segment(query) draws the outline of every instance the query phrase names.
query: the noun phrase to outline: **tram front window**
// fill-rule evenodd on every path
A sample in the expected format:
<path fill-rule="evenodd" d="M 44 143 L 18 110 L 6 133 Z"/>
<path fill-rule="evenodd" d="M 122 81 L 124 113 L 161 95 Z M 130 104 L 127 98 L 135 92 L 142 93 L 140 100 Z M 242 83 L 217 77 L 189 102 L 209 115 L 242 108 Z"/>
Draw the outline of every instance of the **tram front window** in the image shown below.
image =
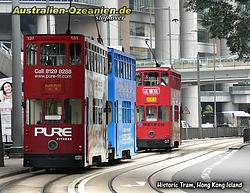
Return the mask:
<path fill-rule="evenodd" d="M 158 86 L 159 84 L 159 74 L 155 72 L 146 73 L 148 72 L 144 73 L 144 86 Z"/>
<path fill-rule="evenodd" d="M 59 43 L 48 43 L 44 44 L 41 44 L 40 49 L 40 61 L 41 65 L 48 66 L 62 66 L 65 64 L 66 60 L 66 48 L 65 44 Z"/>
<path fill-rule="evenodd" d="M 159 121 L 168 121 L 168 107 L 166 106 L 159 106 L 158 109 L 158 117 Z"/>
<path fill-rule="evenodd" d="M 26 124 L 30 125 L 37 124 L 41 124 L 42 122 L 42 103 L 41 99 L 27 99 L 26 102 Z"/>
<path fill-rule="evenodd" d="M 48 100 L 45 100 L 45 114 L 44 121 L 45 119 L 45 124 L 60 124 L 61 122 L 62 109 L 62 105 L 60 100 L 50 99 L 46 99 Z"/>
<path fill-rule="evenodd" d="M 147 106 L 146 109 L 146 121 L 157 121 L 157 107 L 155 106 Z"/>
<path fill-rule="evenodd" d="M 137 114 L 136 112 L 137 117 L 137 121 L 140 121 L 138 122 L 143 121 L 145 120 L 144 117 L 144 106 L 137 106 Z"/>
<path fill-rule="evenodd" d="M 37 58 L 38 52 L 38 48 L 36 44 L 27 44 L 26 47 L 26 64 L 29 65 L 37 65 Z"/>
<path fill-rule="evenodd" d="M 137 72 L 136 75 L 136 80 L 137 86 L 141 86 L 142 84 L 142 74 L 139 72 Z"/>
<path fill-rule="evenodd" d="M 168 84 L 168 74 L 167 73 L 163 73 L 162 76 L 161 82 L 161 86 L 167 86 Z"/>

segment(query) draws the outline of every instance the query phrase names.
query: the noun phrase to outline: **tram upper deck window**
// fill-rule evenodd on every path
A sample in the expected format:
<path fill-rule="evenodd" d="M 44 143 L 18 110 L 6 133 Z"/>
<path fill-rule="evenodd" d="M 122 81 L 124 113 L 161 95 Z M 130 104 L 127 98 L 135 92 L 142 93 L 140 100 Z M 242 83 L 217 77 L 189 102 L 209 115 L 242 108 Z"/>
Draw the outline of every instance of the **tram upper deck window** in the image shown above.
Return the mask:
<path fill-rule="evenodd" d="M 168 74 L 166 73 L 162 73 L 161 84 L 161 86 L 167 86 L 168 84 Z"/>
<path fill-rule="evenodd" d="M 144 86 L 155 86 L 159 85 L 159 74 L 155 72 L 145 72 L 144 75 Z"/>
<path fill-rule="evenodd" d="M 139 72 L 137 72 L 136 75 L 136 82 L 137 86 L 141 86 L 142 84 L 142 74 Z"/>
<path fill-rule="evenodd" d="M 70 57 L 69 64 L 72 65 L 80 65 L 81 63 L 81 52 L 82 54 L 81 44 L 79 43 L 75 43 L 77 44 L 70 44 Z"/>
<path fill-rule="evenodd" d="M 66 60 L 66 48 L 65 44 L 61 43 L 48 43 L 44 44 L 41 44 L 40 49 L 41 56 L 40 57 L 40 61 L 41 65 L 50 66 L 62 66 L 65 64 Z"/>
<path fill-rule="evenodd" d="M 26 47 L 26 64 L 29 65 L 37 65 L 37 58 L 38 48 L 36 44 L 27 44 Z"/>
<path fill-rule="evenodd" d="M 44 121 L 45 119 L 45 124 L 57 124 L 61 123 L 62 111 L 62 105 L 60 100 L 52 99 L 49 99 L 45 100 L 45 111 L 44 109 L 45 114 Z"/>
<path fill-rule="evenodd" d="M 112 58 L 111 54 L 108 54 L 108 73 L 112 73 Z"/>

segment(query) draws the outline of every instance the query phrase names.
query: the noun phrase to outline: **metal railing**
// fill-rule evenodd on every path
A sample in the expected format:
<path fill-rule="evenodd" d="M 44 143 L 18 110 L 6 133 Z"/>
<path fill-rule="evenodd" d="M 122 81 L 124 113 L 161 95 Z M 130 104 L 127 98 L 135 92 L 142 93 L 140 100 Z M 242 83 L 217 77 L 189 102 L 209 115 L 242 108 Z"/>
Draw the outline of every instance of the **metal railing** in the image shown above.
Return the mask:
<path fill-rule="evenodd" d="M 183 128 L 181 131 L 181 138 L 184 139 L 192 139 L 205 138 L 209 138 L 226 137 L 230 137 L 239 136 L 239 128 L 233 127 L 220 127 L 216 128 L 202 128 L 201 130 L 198 128 Z M 201 134 L 202 132 L 202 136 Z"/>
<path fill-rule="evenodd" d="M 215 60 L 216 69 L 221 69 L 229 67 L 237 68 L 242 66 L 250 66 L 250 61 L 248 61 L 238 60 L 238 57 L 236 56 L 231 56 L 227 57 L 216 57 Z M 196 58 L 192 59 L 190 59 L 180 58 L 182 59 L 174 60 L 174 68 L 179 69 L 196 69 L 197 67 L 197 60 Z M 201 68 L 209 69 L 211 68 L 212 70 L 214 66 L 214 62 L 213 57 L 201 57 L 203 58 L 199 58 L 200 69 Z"/>
<path fill-rule="evenodd" d="M 223 56 L 219 57 L 216 57 L 215 60 L 216 69 L 233 68 L 246 67 L 246 66 L 250 67 L 250 61 L 248 61 L 238 60 L 238 56 L 221 57 Z M 173 64 L 174 68 L 180 70 L 185 69 L 196 70 L 197 68 L 197 58 L 182 58 L 178 59 L 173 59 Z M 213 70 L 214 64 L 214 62 L 213 57 L 203 57 L 199 58 L 200 69 L 209 69 Z M 140 60 L 142 61 L 137 61 L 137 66 L 144 67 L 156 66 L 154 62 L 149 60 Z M 167 61 L 159 61 L 157 62 L 163 66 L 168 66 L 169 62 L 169 61 L 165 60 Z"/>

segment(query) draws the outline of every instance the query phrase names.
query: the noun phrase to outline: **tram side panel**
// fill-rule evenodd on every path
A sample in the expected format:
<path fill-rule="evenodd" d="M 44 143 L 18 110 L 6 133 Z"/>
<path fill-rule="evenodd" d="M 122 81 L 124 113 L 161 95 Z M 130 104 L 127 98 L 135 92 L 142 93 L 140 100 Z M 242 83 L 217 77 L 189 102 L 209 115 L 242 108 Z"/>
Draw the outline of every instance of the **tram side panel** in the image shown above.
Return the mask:
<path fill-rule="evenodd" d="M 135 128 L 134 112 L 135 100 L 135 92 L 136 88 L 135 81 L 135 62 L 134 58 L 120 51 L 110 48 L 109 51 L 109 60 L 112 66 L 111 72 L 110 70 L 109 75 L 109 100 L 112 104 L 112 121 L 109 125 L 109 138 L 110 162 L 114 159 L 129 158 L 135 154 L 136 144 L 135 137 L 136 133 Z"/>
<path fill-rule="evenodd" d="M 177 80 L 172 78 L 172 85 L 170 76 L 172 69 L 163 67 L 158 68 L 137 68 L 137 99 L 136 103 L 137 107 L 137 121 L 136 125 L 137 133 L 137 143 L 138 149 L 170 149 L 175 146 L 176 148 L 180 141 L 179 137 L 180 132 L 179 125 L 180 91 L 171 88 L 177 84 L 173 83 Z"/>
<path fill-rule="evenodd" d="M 85 137 L 86 161 L 85 165 L 92 165 L 93 162 L 107 162 L 108 146 L 108 141 L 107 139 L 108 135 L 108 131 L 106 123 L 106 115 L 105 111 L 107 98 L 108 83 L 107 77 L 103 75 L 93 72 L 87 70 L 85 74 L 86 79 L 85 84 L 85 105 L 87 105 L 85 119 L 86 117 L 85 132 Z"/>
<path fill-rule="evenodd" d="M 172 72 L 170 74 L 171 94 L 171 98 L 172 118 L 171 123 L 172 121 L 171 132 L 171 137 L 172 147 L 173 147 L 177 148 L 181 143 L 181 134 L 180 119 L 180 115 L 181 97 L 181 75 L 175 72 L 170 71 Z"/>
<path fill-rule="evenodd" d="M 135 128 L 134 111 L 135 97 L 135 82 L 126 80 L 117 80 L 118 91 L 117 95 L 118 99 L 118 131 L 118 137 L 117 142 L 118 148 L 118 152 L 120 152 L 120 158 L 130 158 L 135 155 L 135 148 L 136 144 L 135 137 L 136 133 Z"/>

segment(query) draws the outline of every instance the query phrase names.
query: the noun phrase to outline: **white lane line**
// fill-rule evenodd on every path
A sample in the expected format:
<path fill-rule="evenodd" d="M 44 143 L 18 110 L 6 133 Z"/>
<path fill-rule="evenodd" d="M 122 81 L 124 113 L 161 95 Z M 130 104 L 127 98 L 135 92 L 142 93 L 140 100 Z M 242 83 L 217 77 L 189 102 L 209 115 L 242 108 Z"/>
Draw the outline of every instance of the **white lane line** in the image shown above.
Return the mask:
<path fill-rule="evenodd" d="M 119 186 L 130 187 L 136 187 L 145 186 L 146 182 L 144 181 L 136 181 L 135 184 L 127 184 L 121 185 Z"/>
<path fill-rule="evenodd" d="M 219 160 L 208 167 L 204 169 L 201 175 L 201 178 L 204 179 L 202 180 L 207 182 L 211 181 L 210 176 L 210 174 L 213 168 L 219 165 L 234 154 L 237 150 L 234 150 L 230 152 L 229 151 L 227 155 L 221 158 L 221 156 L 217 156 L 220 158 Z"/>
<path fill-rule="evenodd" d="M 116 170 L 123 169 L 124 167 L 124 165 L 119 165 L 121 166 L 117 167 L 106 169 L 105 170 L 101 172 L 99 171 L 95 172 L 92 174 L 78 178 L 71 183 L 69 184 L 68 189 L 68 193 L 77 193 L 75 189 L 76 185 L 79 184 L 78 187 L 78 191 L 82 193 L 86 193 L 85 186 L 88 181 L 100 175 Z M 130 163 L 129 166 L 135 165 L 134 164 L 134 163 Z"/>
<path fill-rule="evenodd" d="M 114 166 L 111 168 L 106 169 L 102 170 L 102 172 L 99 171 L 95 172 L 92 174 L 75 179 L 73 182 L 68 185 L 68 193 L 77 193 L 76 188 L 77 183 L 78 185 L 78 191 L 81 193 L 86 193 L 85 187 L 88 181 L 100 175 L 110 172 L 122 169 L 133 166 L 137 164 L 139 165 L 145 162 L 145 161 L 150 162 L 155 160 L 155 157 L 153 156 L 151 157 L 143 157 L 138 160 L 135 162 L 131 162 L 126 164 L 122 164 L 117 166 Z M 156 158 L 160 160 L 166 155 L 159 155 L 159 158 Z M 168 156 L 170 157 L 174 155 L 175 154 Z M 133 159 L 132 161 L 134 161 Z"/>

